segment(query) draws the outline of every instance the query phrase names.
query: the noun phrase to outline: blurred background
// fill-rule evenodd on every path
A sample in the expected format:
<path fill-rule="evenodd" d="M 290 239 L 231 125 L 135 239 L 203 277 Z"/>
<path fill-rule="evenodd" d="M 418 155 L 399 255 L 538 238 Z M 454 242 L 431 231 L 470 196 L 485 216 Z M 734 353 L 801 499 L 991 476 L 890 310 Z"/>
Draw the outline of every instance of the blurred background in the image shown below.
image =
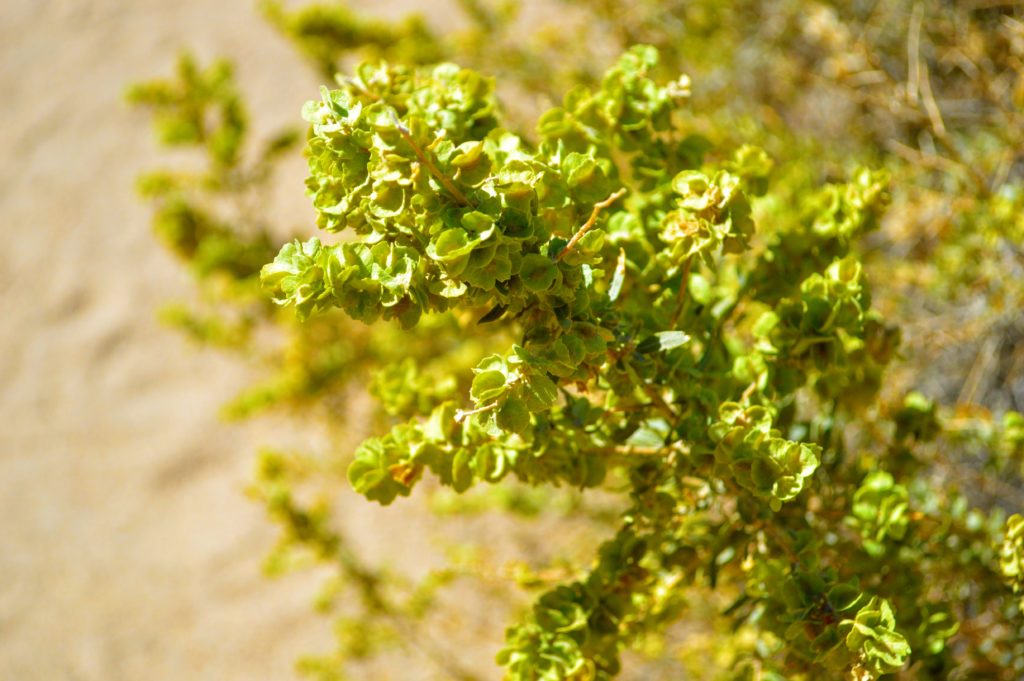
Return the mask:
<path fill-rule="evenodd" d="M 244 497 L 256 445 L 286 437 L 282 426 L 238 427 L 218 419 L 218 408 L 246 382 L 246 366 L 212 351 L 202 351 L 158 322 L 160 305 L 192 292 L 191 277 L 153 237 L 148 209 L 134 192 L 135 176 L 161 158 L 145 113 L 131 110 L 123 98 L 127 84 L 169 72 L 183 46 L 205 59 L 224 54 L 236 61 L 239 81 L 258 117 L 255 133 L 296 122 L 302 103 L 317 91 L 317 79 L 247 0 L 203 1 L 125 0 L 8 0 L 0 4 L 0 149 L 0 221 L 7 246 L 0 276 L 0 679 L 292 679 L 295 657 L 327 643 L 330 628 L 309 613 L 315 583 L 303 578 L 271 583 L 262 577 L 260 561 L 275 535 L 261 508 Z M 312 223 L 312 211 L 304 197 L 300 159 L 283 171 L 278 209 L 295 224 Z"/>

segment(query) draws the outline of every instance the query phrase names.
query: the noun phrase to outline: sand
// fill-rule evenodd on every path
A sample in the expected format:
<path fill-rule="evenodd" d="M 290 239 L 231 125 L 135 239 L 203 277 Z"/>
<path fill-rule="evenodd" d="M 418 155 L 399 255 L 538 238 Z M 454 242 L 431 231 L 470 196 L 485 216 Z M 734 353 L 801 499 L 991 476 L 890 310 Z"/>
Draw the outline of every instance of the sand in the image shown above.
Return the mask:
<path fill-rule="evenodd" d="M 310 613 L 310 598 L 318 583 L 301 575 L 270 583 L 260 573 L 260 561 L 275 536 L 261 509 L 243 495 L 255 449 L 267 434 L 256 427 L 224 424 L 216 415 L 218 406 L 245 384 L 248 370 L 230 358 L 196 348 L 155 320 L 159 305 L 191 295 L 190 278 L 150 235 L 148 210 L 133 195 L 133 177 L 160 160 L 145 113 L 130 110 L 121 99 L 126 82 L 169 73 L 180 46 L 187 45 L 205 59 L 222 54 L 238 61 L 240 82 L 253 108 L 257 134 L 296 120 L 300 105 L 317 86 L 291 49 L 265 25 L 247 0 L 3 0 L 0 6 L 0 220 L 5 249 L 0 265 L 0 673 L 2 681 L 126 679 L 211 681 L 292 679 L 296 655 L 329 647 L 330 625 Z M 298 225 L 309 219 L 298 167 L 283 186 L 283 204 Z"/>

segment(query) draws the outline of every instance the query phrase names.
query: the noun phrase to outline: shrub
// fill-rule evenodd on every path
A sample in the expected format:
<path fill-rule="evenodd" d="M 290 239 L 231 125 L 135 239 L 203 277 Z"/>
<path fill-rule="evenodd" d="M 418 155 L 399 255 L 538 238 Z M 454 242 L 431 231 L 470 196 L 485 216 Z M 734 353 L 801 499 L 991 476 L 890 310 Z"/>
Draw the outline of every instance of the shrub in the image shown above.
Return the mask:
<path fill-rule="evenodd" d="M 1019 244 L 1020 140 L 998 122 L 1018 118 L 1018 87 L 1021 37 L 1016 11 L 947 8 L 933 16 L 891 1 L 864 15 L 839 3 L 805 12 L 805 4 L 644 2 L 626 19 L 610 3 L 593 3 L 578 15 L 625 52 L 602 75 L 591 72 L 601 47 L 565 52 L 541 38 L 518 40 L 511 16 L 467 0 L 470 29 L 454 37 L 437 35 L 416 19 L 392 27 L 333 7 L 267 11 L 327 76 L 358 49 L 371 55 L 304 109 L 310 193 L 321 230 L 348 234 L 341 239 L 300 238 L 272 246 L 272 230 L 245 216 L 214 218 L 213 201 L 259 190 L 296 137 L 284 132 L 248 160 L 244 109 L 223 63 L 205 71 L 183 58 L 178 80 L 138 87 L 132 97 L 157 109 L 165 141 L 205 148 L 210 166 L 197 177 L 158 172 L 142 184 L 157 206 L 157 230 L 202 280 L 212 315 L 177 308 L 172 317 L 199 337 L 249 351 L 260 347 L 255 328 L 276 328 L 285 341 L 268 355 L 274 376 L 231 406 L 236 415 L 277 404 L 307 416 L 346 398 L 352 384 L 369 375 L 377 433 L 356 447 L 345 472 L 350 485 L 369 500 L 389 505 L 421 485 L 460 513 L 482 504 L 529 516 L 566 500 L 589 534 L 605 536 L 591 557 L 515 568 L 504 579 L 541 593 L 508 630 L 497 659 L 509 679 L 602 679 L 619 674 L 624 650 L 639 650 L 653 660 L 642 678 L 687 673 L 695 678 L 1018 678 L 1024 661 L 1020 608 L 1022 521 L 1005 513 L 1020 503 L 1021 415 L 1009 410 L 1000 421 L 972 402 L 981 369 L 946 371 L 965 382 L 952 398 L 925 358 L 900 353 L 900 326 L 932 325 L 925 338 L 952 334 L 960 321 L 925 315 L 929 306 L 959 313 L 971 295 L 988 305 L 969 331 L 983 340 L 1005 337 L 1021 300 L 1014 259 L 982 257 Z M 265 452 L 254 487 L 284 531 L 271 565 L 283 569 L 299 547 L 338 570 L 334 587 L 358 596 L 358 609 L 340 616 L 338 653 L 304 663 L 306 670 L 329 679 L 396 644 L 423 652 L 453 678 L 476 678 L 428 632 L 440 590 L 466 571 L 456 564 L 413 586 L 355 554 L 328 502 L 308 503 L 302 489 L 318 469 L 307 456 Z M 799 119 L 794 74 L 816 53 L 830 65 L 829 91 L 858 103 L 849 139 L 834 140 Z M 479 66 L 541 96 L 566 84 L 564 98 L 529 125 L 524 110 L 507 117 L 488 75 L 443 61 L 472 54 Z M 780 79 L 749 90 L 713 87 L 723 59 L 753 50 Z M 953 211 L 921 254 L 905 251 L 936 201 Z M 983 76 L 964 80 L 921 36 L 957 46 Z M 984 115 L 960 118 L 944 113 L 935 92 L 974 97 Z M 714 655 L 679 640 L 679 622 L 711 630 Z M 907 83 L 891 77 L 887 67 L 905 34 L 911 37 Z M 773 18 L 760 33 L 747 30 L 744 18 L 762 11 Z M 907 107 L 886 113 L 883 104 L 902 86 Z M 990 390 L 982 399 L 1005 408 L 1007 391 Z M 479 576 L 497 571 L 485 561 L 468 570 Z M 933 398 L 912 390 L 917 380 L 932 387 Z M 908 224 L 885 223 L 887 208 Z M 460 504 L 439 488 L 476 500 Z M 928 304 L 906 305 L 908 290 Z M 561 497 L 551 487 L 587 491 Z"/>

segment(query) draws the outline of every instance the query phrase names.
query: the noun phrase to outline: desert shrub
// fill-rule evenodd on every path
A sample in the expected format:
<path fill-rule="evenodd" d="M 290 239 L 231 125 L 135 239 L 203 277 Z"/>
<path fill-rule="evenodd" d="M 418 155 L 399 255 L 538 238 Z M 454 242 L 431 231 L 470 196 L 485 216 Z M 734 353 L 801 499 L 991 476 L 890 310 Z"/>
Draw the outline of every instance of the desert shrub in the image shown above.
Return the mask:
<path fill-rule="evenodd" d="M 280 153 L 291 153 L 300 136 L 285 131 L 258 149 L 247 137 L 247 114 L 225 62 L 203 69 L 185 56 L 175 79 L 136 86 L 130 96 L 154 110 L 163 141 L 202 149 L 207 163 L 200 173 L 156 172 L 141 181 L 159 236 L 195 271 L 203 295 L 200 307 L 175 306 L 166 317 L 196 337 L 261 361 L 269 375 L 227 407 L 237 417 L 278 406 L 301 418 L 324 417 L 341 432 L 372 431 L 360 445 L 317 454 L 263 452 L 253 488 L 283 532 L 267 566 L 278 572 L 310 558 L 335 570 L 319 604 L 338 618 L 338 650 L 302 664 L 321 678 L 343 678 L 367 659 L 396 654 L 428 658 L 443 677 L 478 678 L 453 647 L 460 627 L 437 625 L 446 589 L 468 578 L 501 583 L 516 614 L 496 658 L 510 679 L 608 679 L 623 670 L 643 678 L 1018 678 L 1024 663 L 1020 608 L 1021 570 L 1021 504 L 1021 353 L 1020 92 L 1024 30 L 1018 10 L 974 4 L 701 2 L 573 3 L 557 27 L 516 17 L 515 5 L 465 1 L 466 29 L 440 33 L 415 17 L 395 24 L 364 18 L 338 5 L 264 9 L 325 78 L 342 74 L 304 109 L 310 194 L 320 228 L 342 238 L 280 237 L 256 208 Z M 367 561 L 354 550 L 332 501 L 345 483 L 371 501 L 389 505 L 423 487 L 441 516 L 500 510 L 530 528 L 540 515 L 593 540 L 591 555 L 527 556 L 511 567 L 489 563 L 490 536 L 477 542 L 479 558 L 454 562 L 417 584 Z M 345 409 L 359 383 L 375 398 L 368 423 L 350 424 Z M 588 40 L 558 40 L 572 26 Z"/>

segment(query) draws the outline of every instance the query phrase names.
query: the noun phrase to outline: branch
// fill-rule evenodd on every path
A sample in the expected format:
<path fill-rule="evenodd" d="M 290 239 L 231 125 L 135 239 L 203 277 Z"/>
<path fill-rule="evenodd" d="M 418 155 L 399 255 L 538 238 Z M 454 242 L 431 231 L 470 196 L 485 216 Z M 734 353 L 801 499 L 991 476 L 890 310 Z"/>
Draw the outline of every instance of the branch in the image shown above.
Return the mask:
<path fill-rule="evenodd" d="M 498 406 L 498 402 L 494 402 L 472 410 L 464 410 L 460 409 L 456 411 L 454 418 L 456 422 L 461 423 L 467 417 L 474 414 L 483 413 L 492 410 Z"/>
<path fill-rule="evenodd" d="M 586 453 L 601 454 L 624 457 L 628 458 L 633 457 L 663 457 L 670 454 L 686 454 L 690 451 L 688 446 L 681 441 L 676 441 L 666 445 L 653 447 L 625 445 L 615 445 L 587 451 Z"/>
<path fill-rule="evenodd" d="M 750 398 L 756 390 L 758 386 L 758 382 L 759 381 L 755 380 L 746 388 L 742 394 L 740 401 L 742 403 L 747 403 Z"/>
<path fill-rule="evenodd" d="M 907 42 L 908 63 L 907 98 L 913 103 L 919 101 L 921 75 L 920 52 L 920 41 L 921 25 L 923 17 L 923 7 L 919 1 L 913 6 L 911 24 Z"/>
<path fill-rule="evenodd" d="M 933 130 L 937 137 L 943 139 L 947 139 L 947 132 L 938 103 L 936 101 L 931 87 L 929 70 L 926 64 L 923 70 L 923 78 L 921 82 L 921 90 L 924 107 L 929 118 Z"/>
<path fill-rule="evenodd" d="M 579 241 L 595 224 L 601 210 L 609 206 L 626 193 L 626 188 L 621 188 L 603 200 L 595 204 L 588 220 L 584 224 L 573 236 L 563 249 L 556 255 L 556 261 L 559 261 L 567 255 Z"/>
<path fill-rule="evenodd" d="M 963 173 L 972 174 L 970 169 L 955 161 L 945 157 L 925 152 L 908 146 L 894 139 L 890 139 L 885 145 L 886 148 L 911 163 L 935 170 L 957 173 Z"/>

